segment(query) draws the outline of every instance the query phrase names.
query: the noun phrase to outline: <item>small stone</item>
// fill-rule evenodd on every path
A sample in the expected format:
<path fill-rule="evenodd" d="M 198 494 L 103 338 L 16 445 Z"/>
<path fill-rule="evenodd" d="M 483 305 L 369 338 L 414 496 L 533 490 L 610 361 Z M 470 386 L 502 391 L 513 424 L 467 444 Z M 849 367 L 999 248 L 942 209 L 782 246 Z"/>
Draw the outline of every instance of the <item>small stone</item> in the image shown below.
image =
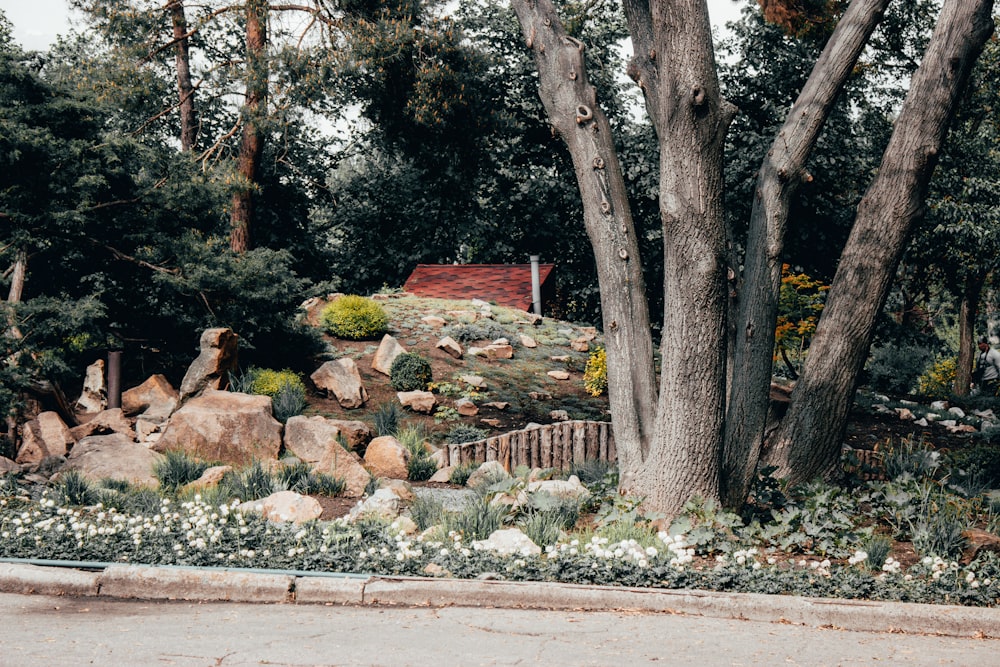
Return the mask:
<path fill-rule="evenodd" d="M 422 322 L 431 326 L 438 327 L 444 326 L 446 324 L 446 320 L 439 316 L 429 315 L 421 318 Z"/>
<path fill-rule="evenodd" d="M 570 375 L 567 371 L 561 370 L 548 371 L 547 375 L 552 378 L 557 380 L 564 381 L 569 379 Z"/>
<path fill-rule="evenodd" d="M 440 349 L 456 359 L 461 359 L 464 353 L 461 345 L 449 335 L 437 341 L 436 348 Z"/>
<path fill-rule="evenodd" d="M 533 337 L 523 334 L 519 334 L 519 340 L 522 346 L 526 348 L 537 348 L 537 343 Z"/>
<path fill-rule="evenodd" d="M 529 392 L 528 396 L 533 400 L 540 401 L 545 401 L 552 400 L 552 395 L 546 392 L 540 392 L 532 391 L 534 392 Z"/>
<path fill-rule="evenodd" d="M 492 402 L 484 403 L 483 406 L 492 408 L 497 410 L 502 411 L 506 410 L 509 406 L 509 402 L 501 401 L 494 401 Z"/>
<path fill-rule="evenodd" d="M 474 416 L 479 413 L 479 409 L 473 401 L 467 398 L 461 398 L 456 400 L 454 406 L 461 416 Z"/>
<path fill-rule="evenodd" d="M 549 414 L 550 419 L 554 421 L 569 421 L 570 418 L 568 412 L 565 410 L 552 410 Z"/>
<path fill-rule="evenodd" d="M 461 375 L 458 379 L 473 387 L 479 389 L 483 389 L 487 386 L 484 378 L 477 375 Z"/>

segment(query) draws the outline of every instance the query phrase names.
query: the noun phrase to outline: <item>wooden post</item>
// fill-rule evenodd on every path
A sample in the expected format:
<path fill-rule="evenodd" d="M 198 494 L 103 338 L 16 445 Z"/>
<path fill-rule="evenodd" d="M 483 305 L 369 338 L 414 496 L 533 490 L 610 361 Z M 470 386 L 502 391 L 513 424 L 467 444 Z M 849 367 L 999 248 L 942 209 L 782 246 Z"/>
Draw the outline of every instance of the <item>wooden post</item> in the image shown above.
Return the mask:
<path fill-rule="evenodd" d="M 599 456 L 599 436 L 598 438 L 599 429 L 597 424 L 593 422 L 586 422 L 583 424 L 585 432 L 585 460 L 598 460 Z"/>
<path fill-rule="evenodd" d="M 550 426 L 544 426 L 540 428 L 540 444 L 541 468 L 549 468 L 553 467 L 553 453 L 552 432 Z"/>
<path fill-rule="evenodd" d="M 499 437 L 499 461 L 508 472 L 512 471 L 511 450 L 511 438 L 509 434 L 504 434 Z"/>
<path fill-rule="evenodd" d="M 528 432 L 529 456 L 529 465 L 531 469 L 543 467 L 541 465 L 539 434 L 539 429 L 533 429 Z"/>

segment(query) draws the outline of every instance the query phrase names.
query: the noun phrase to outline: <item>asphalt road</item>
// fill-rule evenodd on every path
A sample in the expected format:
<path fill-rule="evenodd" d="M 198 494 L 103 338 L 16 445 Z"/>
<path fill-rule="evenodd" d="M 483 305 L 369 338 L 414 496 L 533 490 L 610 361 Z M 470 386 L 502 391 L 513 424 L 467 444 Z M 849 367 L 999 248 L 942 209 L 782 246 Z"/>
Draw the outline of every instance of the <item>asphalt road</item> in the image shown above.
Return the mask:
<path fill-rule="evenodd" d="M 810 665 L 925 665 L 1000 666 L 1000 640 L 960 639 L 944 637 L 856 632 L 781 624 L 650 613 L 566 612 L 509 609 L 362 607 L 317 605 L 165 602 L 0 594 L 0 665 L 42 667 L 90 665 L 228 667 L 247 665 L 546 665 Z"/>

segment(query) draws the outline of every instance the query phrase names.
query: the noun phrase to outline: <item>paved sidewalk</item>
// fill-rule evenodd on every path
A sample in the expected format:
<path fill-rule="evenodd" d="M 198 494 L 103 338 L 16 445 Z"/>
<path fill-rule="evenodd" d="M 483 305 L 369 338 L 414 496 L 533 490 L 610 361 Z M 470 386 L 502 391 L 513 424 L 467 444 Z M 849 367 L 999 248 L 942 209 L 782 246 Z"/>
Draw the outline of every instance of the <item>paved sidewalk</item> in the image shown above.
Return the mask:
<path fill-rule="evenodd" d="M 521 609 L 654 612 L 781 623 L 859 631 L 928 634 L 957 637 L 1000 638 L 1000 609 L 718 592 L 593 586 L 553 583 L 315 574 L 225 569 L 112 565 L 98 571 L 15 563 L 0 563 L 0 592 L 9 593 L 144 600 L 226 601 L 239 602 L 374 606 L 439 607 L 471 607 Z"/>

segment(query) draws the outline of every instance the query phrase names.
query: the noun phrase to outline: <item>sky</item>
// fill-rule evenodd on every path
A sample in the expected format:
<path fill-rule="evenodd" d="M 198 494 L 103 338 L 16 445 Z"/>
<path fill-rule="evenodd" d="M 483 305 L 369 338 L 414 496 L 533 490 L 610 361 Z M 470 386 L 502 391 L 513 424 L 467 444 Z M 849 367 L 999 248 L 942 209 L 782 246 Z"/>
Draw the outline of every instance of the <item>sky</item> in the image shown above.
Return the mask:
<path fill-rule="evenodd" d="M 65 34 L 70 29 L 70 13 L 67 0 L 0 0 L 0 7 L 14 27 L 14 39 L 26 50 L 44 50 L 55 41 L 57 35 Z M 738 18 L 741 3 L 735 0 L 708 0 L 709 11 L 713 24 L 720 27 L 727 22 Z"/>

